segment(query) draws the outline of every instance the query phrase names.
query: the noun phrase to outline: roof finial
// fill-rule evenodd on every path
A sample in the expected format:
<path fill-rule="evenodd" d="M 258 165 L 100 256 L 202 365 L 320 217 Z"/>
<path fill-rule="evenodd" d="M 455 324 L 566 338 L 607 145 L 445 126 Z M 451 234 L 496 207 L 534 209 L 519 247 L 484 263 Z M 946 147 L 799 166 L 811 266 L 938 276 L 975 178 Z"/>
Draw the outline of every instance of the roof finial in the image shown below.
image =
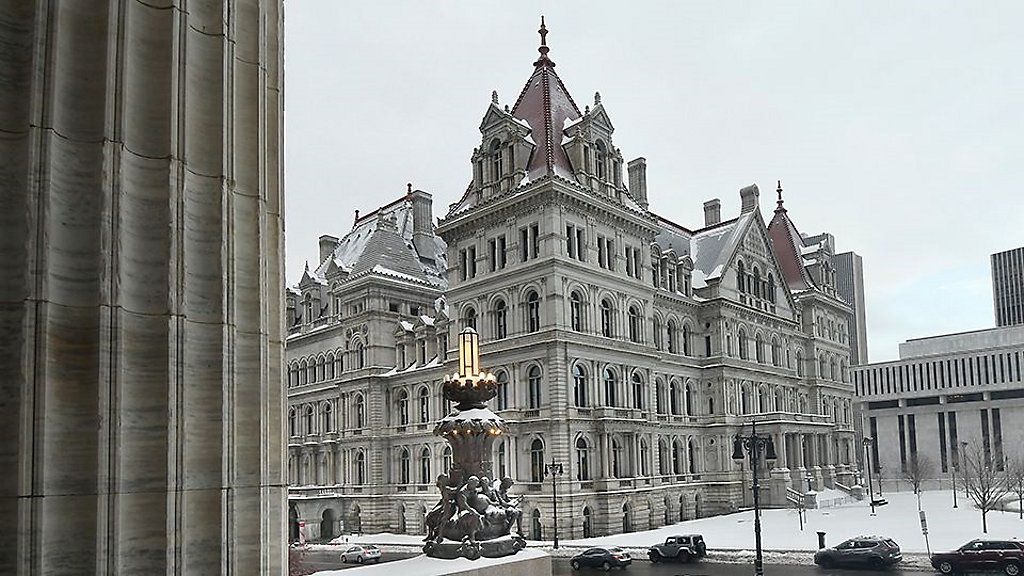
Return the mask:
<path fill-rule="evenodd" d="M 599 92 L 595 91 L 594 100 L 594 102 L 595 106 L 601 103 L 601 96 Z"/>
<path fill-rule="evenodd" d="M 359 209 L 355 209 L 355 211 L 354 222 L 358 222 L 360 213 Z"/>
<path fill-rule="evenodd" d="M 546 43 L 546 37 L 548 33 L 545 23 L 543 14 L 541 17 L 541 24 L 538 32 L 541 38 L 541 44 L 538 49 L 540 56 L 534 64 L 536 66 L 547 65 L 554 66 L 554 62 L 549 59 L 547 55 L 550 50 Z"/>
<path fill-rule="evenodd" d="M 496 90 L 492 90 L 491 99 L 492 103 L 496 105 L 499 104 L 499 100 L 497 91 Z"/>
<path fill-rule="evenodd" d="M 780 211 L 784 211 L 782 194 L 783 190 L 781 184 L 781 180 L 778 180 L 777 189 L 777 197 L 778 195 L 776 212 Z"/>
<path fill-rule="evenodd" d="M 407 183 L 407 194 L 411 195 L 412 193 L 412 186 L 411 182 L 409 183 Z"/>

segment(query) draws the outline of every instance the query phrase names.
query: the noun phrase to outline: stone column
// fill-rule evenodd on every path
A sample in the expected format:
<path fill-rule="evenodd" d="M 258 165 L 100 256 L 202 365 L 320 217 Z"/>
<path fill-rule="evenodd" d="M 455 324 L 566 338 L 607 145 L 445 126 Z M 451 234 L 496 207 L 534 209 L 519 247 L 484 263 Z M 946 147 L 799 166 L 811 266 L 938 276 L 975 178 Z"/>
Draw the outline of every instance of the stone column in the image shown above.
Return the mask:
<path fill-rule="evenodd" d="M 0 469 L 0 574 L 282 574 L 286 569 L 286 494 L 282 370 L 283 297 L 281 151 L 281 0 L 216 0 L 184 6 L 169 1 L 59 2 L 20 0 L 0 10 L 0 159 Z"/>

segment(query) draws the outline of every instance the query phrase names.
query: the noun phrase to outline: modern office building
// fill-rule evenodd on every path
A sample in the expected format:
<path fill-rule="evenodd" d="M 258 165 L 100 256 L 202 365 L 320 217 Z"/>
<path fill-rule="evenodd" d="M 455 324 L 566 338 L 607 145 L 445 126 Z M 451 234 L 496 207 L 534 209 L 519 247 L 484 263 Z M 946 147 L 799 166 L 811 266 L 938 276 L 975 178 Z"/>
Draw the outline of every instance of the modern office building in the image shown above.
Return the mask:
<path fill-rule="evenodd" d="M 555 71 L 542 30 L 541 54 L 515 103 L 503 106 L 495 93 L 480 123 L 480 146 L 472 151 L 468 188 L 435 225 L 431 195 L 410 187 L 394 202 L 356 218 L 347 234 L 320 237 L 317 262 L 287 294 L 287 373 L 290 497 L 293 537 L 305 526 L 307 538 L 328 537 L 343 531 L 421 532 L 426 511 L 437 501 L 434 478 L 451 464 L 451 451 L 432 432 L 434 422 L 451 408 L 439 392 L 443 376 L 452 372 L 457 331 L 471 326 L 481 334 L 483 365 L 497 376 L 500 391 L 491 405 L 509 424 L 509 433 L 495 442 L 492 467 L 496 476 L 512 476 L 524 501 L 524 529 L 532 539 L 552 536 L 552 479 L 545 475 L 545 463 L 564 464 L 558 487 L 561 537 L 578 537 L 644 529 L 750 505 L 749 470 L 731 459 L 732 437 L 756 421 L 759 432 L 773 437 L 780 458 L 767 470 L 761 502 L 784 507 L 809 474 L 818 486 L 852 485 L 855 477 L 848 305 L 837 295 L 832 238 L 804 239 L 779 196 L 770 224 L 762 216 L 757 185 L 741 189 L 739 214 L 723 219 L 718 198 L 704 203 L 705 221 L 688 228 L 650 209 L 644 158 L 626 163 L 614 144 L 612 122 L 599 94 L 581 109 Z"/>
<path fill-rule="evenodd" d="M 996 322 L 996 326 L 1007 326 L 1024 324 L 1024 246 L 991 255 L 993 302 Z"/>
<path fill-rule="evenodd" d="M 1019 425 L 1024 417 L 1024 326 L 1010 326 L 910 340 L 900 345 L 900 360 L 853 367 L 853 376 L 857 395 L 864 402 L 865 434 L 880 440 L 871 447 L 872 471 L 891 481 L 900 479 L 912 459 L 924 457 L 932 462 L 941 477 L 945 478 L 959 462 L 959 451 L 964 441 L 982 445 L 996 467 L 1003 468 L 1004 457 L 1024 457 L 1024 428 Z"/>
<path fill-rule="evenodd" d="M 841 253 L 835 255 L 834 259 L 836 270 L 836 291 L 848 304 L 853 311 L 849 324 L 850 343 L 852 356 L 852 364 L 859 365 L 869 363 L 868 350 L 863 266 L 862 257 L 854 252 L 850 251 Z"/>

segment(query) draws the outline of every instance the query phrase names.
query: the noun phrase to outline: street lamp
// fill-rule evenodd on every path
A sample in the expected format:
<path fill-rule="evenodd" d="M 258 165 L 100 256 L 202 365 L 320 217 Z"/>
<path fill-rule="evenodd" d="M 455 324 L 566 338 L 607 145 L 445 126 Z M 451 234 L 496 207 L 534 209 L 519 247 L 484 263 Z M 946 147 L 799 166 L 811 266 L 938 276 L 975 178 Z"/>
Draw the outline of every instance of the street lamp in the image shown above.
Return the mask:
<path fill-rule="evenodd" d="M 558 523 L 557 500 L 557 488 L 556 477 L 561 476 L 564 472 L 562 464 L 555 461 L 553 456 L 552 461 L 545 465 L 545 475 L 551 477 L 552 483 L 553 527 L 553 548 L 557 549 L 559 547 L 558 540 Z"/>
<path fill-rule="evenodd" d="M 864 446 L 865 454 L 865 459 L 867 471 L 867 477 L 869 493 L 869 498 L 871 509 L 871 514 L 875 515 L 875 505 L 874 490 L 871 475 L 871 447 L 873 442 L 873 438 L 869 436 L 865 436 L 862 441 Z"/>
<path fill-rule="evenodd" d="M 766 462 L 774 462 L 776 458 L 775 448 L 771 436 L 757 436 L 756 431 L 756 422 L 751 422 L 751 433 L 748 437 L 738 433 L 734 438 L 732 458 L 737 461 L 743 461 L 746 455 L 751 460 L 753 500 L 755 517 L 754 521 L 755 543 L 755 576 L 763 576 L 763 569 L 759 498 L 759 488 L 758 467 L 762 451 Z"/>
<path fill-rule="evenodd" d="M 953 508 L 957 508 L 956 479 L 956 470 L 959 465 L 959 460 L 957 457 L 954 461 L 950 467 L 952 478 L 952 486 Z"/>
<path fill-rule="evenodd" d="M 960 443 L 961 449 L 959 454 L 959 458 L 963 467 L 962 476 L 963 474 L 963 482 L 965 489 L 965 493 L 970 496 L 969 478 L 968 473 L 969 472 L 967 464 L 966 452 L 968 445 L 968 441 L 961 441 Z"/>

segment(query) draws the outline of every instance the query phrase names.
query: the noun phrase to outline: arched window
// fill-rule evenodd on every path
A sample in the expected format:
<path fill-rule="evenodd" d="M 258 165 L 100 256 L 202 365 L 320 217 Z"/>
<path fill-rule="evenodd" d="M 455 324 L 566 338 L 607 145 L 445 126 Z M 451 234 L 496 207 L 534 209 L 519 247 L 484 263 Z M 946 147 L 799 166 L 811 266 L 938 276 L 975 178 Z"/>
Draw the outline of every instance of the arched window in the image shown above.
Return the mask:
<path fill-rule="evenodd" d="M 355 357 L 356 369 L 360 369 L 364 367 L 366 361 L 365 352 L 365 348 L 364 343 L 360 342 L 356 344 L 355 351 Z"/>
<path fill-rule="evenodd" d="M 670 319 L 667 323 L 667 336 L 668 352 L 673 354 L 678 353 L 676 330 L 676 325 L 674 321 Z"/>
<path fill-rule="evenodd" d="M 314 409 L 312 405 L 307 405 L 305 411 L 305 418 L 306 434 L 316 434 L 315 421 L 315 413 Z"/>
<path fill-rule="evenodd" d="M 768 408 L 769 398 L 766 390 L 763 387 L 758 390 L 758 413 L 764 413 L 769 411 Z"/>
<path fill-rule="evenodd" d="M 335 371 L 339 376 L 343 373 L 344 369 L 344 355 L 340 350 L 335 358 Z"/>
<path fill-rule="evenodd" d="M 539 366 L 533 364 L 528 371 L 528 407 L 532 409 L 536 409 L 540 408 L 541 402 L 541 370 Z"/>
<path fill-rule="evenodd" d="M 681 443 L 678 439 L 673 440 L 672 467 L 673 473 L 678 475 L 683 473 L 684 468 L 683 463 L 684 455 Z"/>
<path fill-rule="evenodd" d="M 683 353 L 686 357 L 691 355 L 691 337 L 690 328 L 688 324 L 684 324 L 682 334 L 682 345 Z"/>
<path fill-rule="evenodd" d="M 509 408 L 509 382 L 508 373 L 503 370 L 496 374 L 497 385 L 496 404 L 499 411 L 505 410 Z"/>
<path fill-rule="evenodd" d="M 641 333 L 642 327 L 641 316 L 638 308 L 634 305 L 630 306 L 628 311 L 629 321 L 629 337 L 631 342 L 641 342 Z"/>
<path fill-rule="evenodd" d="M 355 427 L 357 429 L 361 429 L 365 427 L 365 402 L 363 397 L 361 394 L 355 396 L 354 403 L 354 407 L 355 415 L 354 413 Z"/>
<path fill-rule="evenodd" d="M 404 426 L 409 424 L 409 396 L 407 390 L 401 390 L 398 394 L 397 401 L 398 425 Z"/>
<path fill-rule="evenodd" d="M 603 299 L 600 306 L 601 308 L 601 332 L 603 337 L 614 337 L 614 321 L 613 317 L 614 309 L 612 303 L 607 299 Z"/>
<path fill-rule="evenodd" d="M 497 139 L 493 139 L 490 146 L 491 166 L 493 179 L 496 180 L 501 177 L 503 173 L 502 166 L 502 153 L 501 142 Z"/>
<path fill-rule="evenodd" d="M 423 385 L 418 392 L 418 403 L 419 421 L 424 424 L 430 420 L 429 399 L 429 391 L 427 387 Z"/>
<path fill-rule="evenodd" d="M 578 291 L 573 291 L 570 296 L 570 310 L 571 330 L 578 332 L 583 332 L 583 302 L 582 297 Z"/>
<path fill-rule="evenodd" d="M 585 481 L 590 479 L 589 452 L 589 445 L 583 436 L 577 438 L 575 445 L 576 451 L 576 459 L 577 479 L 581 481 Z"/>
<path fill-rule="evenodd" d="M 613 478 L 618 478 L 622 477 L 622 470 L 620 470 L 620 463 L 622 460 L 622 447 L 621 443 L 617 438 L 613 437 L 611 441 L 611 473 Z"/>
<path fill-rule="evenodd" d="M 428 448 L 424 447 L 421 451 L 419 461 L 419 483 L 423 484 L 427 484 L 431 482 L 430 465 L 430 452 Z"/>
<path fill-rule="evenodd" d="M 649 469 L 650 453 L 648 443 L 645 438 L 641 437 L 639 444 L 639 467 L 640 476 L 649 476 Z"/>
<path fill-rule="evenodd" d="M 326 358 L 326 378 L 332 380 L 335 378 L 335 358 L 333 353 L 329 353 Z"/>
<path fill-rule="evenodd" d="M 582 514 L 582 518 L 583 538 L 589 538 L 593 537 L 592 520 L 592 513 L 590 507 L 584 507 Z"/>
<path fill-rule="evenodd" d="M 845 359 L 843 359 L 840 364 L 840 369 L 841 381 L 845 383 L 848 382 L 848 368 L 847 363 Z"/>
<path fill-rule="evenodd" d="M 644 410 L 644 405 L 645 389 L 643 376 L 637 371 L 632 374 L 633 402 L 633 407 L 640 410 Z"/>
<path fill-rule="evenodd" d="M 617 400 L 616 390 L 618 386 L 618 381 L 616 373 L 610 368 L 605 368 L 603 375 L 605 398 L 605 405 L 611 407 L 617 406 Z"/>
<path fill-rule="evenodd" d="M 606 167 L 608 153 L 604 141 L 598 140 L 596 144 L 597 152 L 596 157 L 596 172 L 599 179 L 603 181 L 607 179 L 607 165 Z"/>
<path fill-rule="evenodd" d="M 497 468 L 498 472 L 497 477 L 499 479 L 503 479 L 508 476 L 508 464 L 507 447 L 506 449 L 507 442 L 503 441 L 499 443 L 497 451 Z"/>
<path fill-rule="evenodd" d="M 355 462 L 355 480 L 357 485 L 366 485 L 366 461 L 365 454 L 362 450 L 356 451 Z"/>
<path fill-rule="evenodd" d="M 739 353 L 739 357 L 744 360 L 749 360 L 748 347 L 748 341 L 744 330 L 742 328 L 738 330 L 737 336 Z"/>
<path fill-rule="evenodd" d="M 530 447 L 531 477 L 531 481 L 535 483 L 543 482 L 544 476 L 544 447 L 542 442 L 539 438 L 533 440 Z"/>
<path fill-rule="evenodd" d="M 288 413 L 289 429 L 290 436 L 299 436 L 297 414 L 295 409 L 291 408 Z"/>
<path fill-rule="evenodd" d="M 659 474 L 663 476 L 669 474 L 669 469 L 670 457 L 667 445 L 664 439 L 659 438 L 658 442 L 659 460 Z"/>
<path fill-rule="evenodd" d="M 306 360 L 303 360 L 303 363 L 306 367 L 306 374 L 305 383 L 312 383 L 316 382 L 316 371 L 315 360 L 311 359 L 310 360 L 307 365 Z"/>
<path fill-rule="evenodd" d="M 827 364 L 826 358 L 822 355 L 819 359 L 819 366 L 818 377 L 822 379 L 826 378 Z"/>
<path fill-rule="evenodd" d="M 468 307 L 464 310 L 463 325 L 464 327 L 473 328 L 475 331 L 477 327 L 477 315 L 476 310 L 472 307 Z"/>
<path fill-rule="evenodd" d="M 533 540 L 541 540 L 543 536 L 541 520 L 540 519 L 541 514 L 539 509 L 534 509 L 531 515 L 531 534 Z"/>
<path fill-rule="evenodd" d="M 410 484 L 410 457 L 409 450 L 405 448 L 402 448 L 399 459 L 399 484 Z"/>
<path fill-rule="evenodd" d="M 694 397 L 693 388 L 691 384 L 687 383 L 684 388 L 685 400 L 685 408 L 687 416 L 694 416 L 696 411 Z"/>
<path fill-rule="evenodd" d="M 669 394 L 670 413 L 673 415 L 679 415 L 680 413 L 678 403 L 678 398 L 679 394 L 678 385 L 676 381 L 673 381 L 670 383 Z"/>
<path fill-rule="evenodd" d="M 663 346 L 663 336 L 661 331 L 662 327 L 660 319 L 658 316 L 654 316 L 652 320 L 652 326 L 654 338 L 654 345 L 656 350 L 662 350 Z"/>
<path fill-rule="evenodd" d="M 494 335 L 495 339 L 504 339 L 507 335 L 507 311 L 505 302 L 503 299 L 499 299 L 494 305 Z"/>
<path fill-rule="evenodd" d="M 537 332 L 540 328 L 540 300 L 536 291 L 531 290 L 527 293 L 526 298 L 527 326 L 528 332 Z"/>
<path fill-rule="evenodd" d="M 761 334 L 757 334 L 755 341 L 755 352 L 756 360 L 759 364 L 764 362 L 764 350 L 763 339 Z"/>
<path fill-rule="evenodd" d="M 327 433 L 333 431 L 332 410 L 332 406 L 328 401 L 322 405 L 321 413 L 322 421 L 322 432 Z"/>
<path fill-rule="evenodd" d="M 737 266 L 737 283 L 738 289 L 740 293 L 746 293 L 746 281 L 744 264 L 742 261 L 738 261 Z"/>
<path fill-rule="evenodd" d="M 665 382 L 659 378 L 656 382 L 656 414 L 665 414 Z"/>
<path fill-rule="evenodd" d="M 771 360 L 773 366 L 780 366 L 781 359 L 780 358 L 780 354 L 781 350 L 778 338 L 773 336 L 771 343 Z"/>
<path fill-rule="evenodd" d="M 449 473 L 452 467 L 452 450 L 450 445 L 446 445 L 442 452 L 442 465 L 444 469 L 443 472 L 447 474 Z"/>
<path fill-rule="evenodd" d="M 755 297 L 760 298 L 762 295 L 762 287 L 761 283 L 760 272 L 757 266 L 753 266 L 752 277 L 750 291 Z"/>
<path fill-rule="evenodd" d="M 766 285 L 767 292 L 766 297 L 768 301 L 772 304 L 776 304 L 776 287 L 774 278 L 773 274 L 769 272 L 767 276 L 767 287 Z"/>
<path fill-rule="evenodd" d="M 708 415 L 714 415 L 715 413 L 714 397 L 710 396 L 707 398 L 708 402 Z"/>
<path fill-rule="evenodd" d="M 838 380 L 837 373 L 837 366 L 835 358 L 831 358 L 830 360 L 829 375 L 830 380 Z"/>
<path fill-rule="evenodd" d="M 573 380 L 574 402 L 576 407 L 587 407 L 587 372 L 584 366 L 580 363 L 576 363 L 573 367 Z"/>
<path fill-rule="evenodd" d="M 691 439 L 688 443 L 688 456 L 689 474 L 695 474 L 698 472 L 697 461 L 697 452 L 695 442 Z"/>
<path fill-rule="evenodd" d="M 797 376 L 803 376 L 803 362 L 802 355 L 801 351 L 797 350 L 795 355 L 796 367 L 796 372 Z"/>

